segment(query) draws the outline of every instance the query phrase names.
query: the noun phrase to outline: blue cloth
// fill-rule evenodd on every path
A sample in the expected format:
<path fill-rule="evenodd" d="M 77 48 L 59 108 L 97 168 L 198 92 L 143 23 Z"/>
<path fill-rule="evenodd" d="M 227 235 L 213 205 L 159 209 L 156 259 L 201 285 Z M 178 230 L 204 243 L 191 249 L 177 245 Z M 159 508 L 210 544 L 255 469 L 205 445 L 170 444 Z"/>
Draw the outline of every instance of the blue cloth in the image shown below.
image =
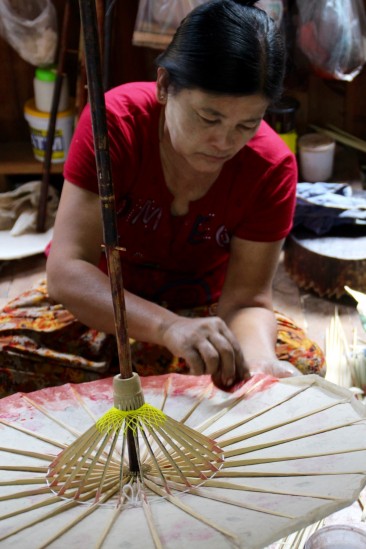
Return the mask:
<path fill-rule="evenodd" d="M 350 185 L 339 183 L 305 183 L 297 183 L 296 202 L 296 207 L 294 221 L 294 228 L 302 227 L 311 231 L 319 236 L 328 234 L 333 228 L 341 226 L 357 226 L 357 228 L 366 234 L 366 191 L 356 191 L 355 193 Z"/>

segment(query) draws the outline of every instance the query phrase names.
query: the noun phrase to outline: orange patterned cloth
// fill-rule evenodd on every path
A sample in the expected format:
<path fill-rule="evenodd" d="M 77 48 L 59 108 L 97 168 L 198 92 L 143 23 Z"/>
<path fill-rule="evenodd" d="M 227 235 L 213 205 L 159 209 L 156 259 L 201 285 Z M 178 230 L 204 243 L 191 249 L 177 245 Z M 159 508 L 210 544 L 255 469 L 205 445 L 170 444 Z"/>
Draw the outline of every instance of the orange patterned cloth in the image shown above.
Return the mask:
<path fill-rule="evenodd" d="M 0 313 L 0 396 L 4 396 L 20 391 L 28 392 L 50 386 L 90 381 L 115 374 L 119 372 L 115 337 L 86 327 L 61 305 L 54 302 L 48 297 L 46 283 L 42 282 L 38 287 L 24 293 L 7 304 Z M 279 359 L 289 361 L 304 373 L 322 373 L 325 364 L 323 352 L 315 343 L 307 338 L 303 330 L 282 314 L 276 313 L 278 325 L 278 336 L 276 350 Z M 184 361 L 174 356 L 165 348 L 143 342 L 131 341 L 132 366 L 142 376 L 172 373 L 188 373 L 188 368 Z M 215 306 L 178 311 L 183 316 L 197 317 L 215 315 Z"/>

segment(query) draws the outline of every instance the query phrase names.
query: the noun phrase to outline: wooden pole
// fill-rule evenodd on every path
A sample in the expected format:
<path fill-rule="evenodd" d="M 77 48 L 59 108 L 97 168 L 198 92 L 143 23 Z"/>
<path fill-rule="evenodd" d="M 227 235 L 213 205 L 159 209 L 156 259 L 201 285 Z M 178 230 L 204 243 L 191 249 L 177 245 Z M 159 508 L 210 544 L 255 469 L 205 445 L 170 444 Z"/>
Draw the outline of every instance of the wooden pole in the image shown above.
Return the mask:
<path fill-rule="evenodd" d="M 79 0 L 81 18 L 85 47 L 85 56 L 89 98 L 90 102 L 99 192 L 101 204 L 105 248 L 113 301 L 117 343 L 121 378 L 126 379 L 132 377 L 131 355 L 127 330 L 127 324 L 120 253 L 118 249 L 118 238 L 114 190 L 111 175 L 111 165 L 109 151 L 109 144 L 103 86 L 95 0 Z M 139 472 L 136 447 L 132 432 L 128 431 L 127 436 L 131 471 Z"/>
<path fill-rule="evenodd" d="M 47 132 L 46 146 L 45 153 L 39 202 L 37 216 L 37 232 L 44 232 L 47 213 L 47 209 L 48 191 L 50 178 L 53 147 L 57 121 L 58 110 L 64 76 L 64 67 L 68 36 L 68 32 L 70 17 L 70 0 L 66 1 L 61 34 L 56 77 Z"/>

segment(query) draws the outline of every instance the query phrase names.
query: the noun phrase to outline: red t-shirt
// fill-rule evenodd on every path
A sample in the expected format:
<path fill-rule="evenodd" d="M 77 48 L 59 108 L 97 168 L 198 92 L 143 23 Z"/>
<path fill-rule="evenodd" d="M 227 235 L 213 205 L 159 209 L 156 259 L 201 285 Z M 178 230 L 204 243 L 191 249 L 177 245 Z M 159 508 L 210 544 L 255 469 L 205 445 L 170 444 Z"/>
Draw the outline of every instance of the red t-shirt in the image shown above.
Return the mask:
<path fill-rule="evenodd" d="M 160 159 L 158 138 L 160 107 L 156 100 L 155 83 L 143 82 L 122 85 L 106 93 L 106 105 L 113 184 L 115 190 L 119 243 L 127 251 L 122 253 L 123 280 L 125 288 L 140 296 L 173 309 L 197 306 L 216 302 L 220 295 L 228 262 L 231 236 L 262 242 L 276 241 L 286 236 L 291 228 L 294 208 L 297 177 L 296 160 L 283 141 L 266 123 L 262 122 L 256 134 L 236 156 L 225 164 L 218 178 L 204 197 L 191 203 L 188 215 L 172 216 L 169 210 L 173 197 L 165 183 Z M 65 179 L 97 194 L 98 188 L 90 113 L 88 105 L 81 116 L 73 137 L 64 170 Z M 101 268 L 107 273 L 104 255 L 101 259 Z"/>

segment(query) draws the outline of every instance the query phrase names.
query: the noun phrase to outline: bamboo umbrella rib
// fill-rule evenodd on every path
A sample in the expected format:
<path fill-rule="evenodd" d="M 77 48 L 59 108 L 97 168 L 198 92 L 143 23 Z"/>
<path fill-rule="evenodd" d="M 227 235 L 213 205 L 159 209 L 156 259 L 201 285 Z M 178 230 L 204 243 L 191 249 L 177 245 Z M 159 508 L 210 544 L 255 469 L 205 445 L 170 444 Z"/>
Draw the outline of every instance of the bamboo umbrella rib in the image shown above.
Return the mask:
<path fill-rule="evenodd" d="M 339 425 L 329 426 L 323 428 L 315 431 L 311 431 L 307 433 L 303 433 L 292 437 L 288 437 L 280 440 L 270 441 L 263 443 L 245 447 L 235 449 L 225 452 L 225 458 L 232 457 L 237 455 L 251 452 L 274 446 L 301 439 L 307 438 L 313 436 L 347 427 L 354 425 L 360 421 L 356 420 L 352 420 Z M 229 466 L 228 462 L 224 461 L 224 465 Z"/>
<path fill-rule="evenodd" d="M 219 497 L 207 492 L 201 489 L 192 488 L 187 491 L 193 495 L 202 497 L 216 501 L 222 504 L 222 503 L 239 507 L 253 511 L 280 517 L 290 519 L 299 518 L 295 515 L 291 515 L 286 513 L 283 513 L 262 507 L 257 506 L 247 503 L 233 499 L 228 498 L 221 495 Z"/>
<path fill-rule="evenodd" d="M 210 434 L 209 436 L 215 440 L 219 439 L 222 436 L 228 432 L 233 430 L 261 416 L 279 406 L 289 401 L 308 389 L 314 385 L 314 382 L 308 386 L 302 387 L 293 393 L 285 397 L 281 400 L 255 413 L 254 413 L 233 425 L 222 428 L 221 429 Z M 204 431 L 206 427 L 202 428 L 202 430 L 200 425 L 199 430 Z M 215 418 L 215 422 L 216 420 L 219 418 Z"/>
<path fill-rule="evenodd" d="M 102 442 L 97 451 L 93 457 L 92 461 L 89 466 L 86 474 L 83 479 L 83 485 L 87 482 L 90 475 L 91 475 L 95 465 L 99 459 L 102 453 L 110 438 L 109 436 L 105 436 Z M 86 452 L 83 457 L 83 458 L 79 460 L 76 467 L 75 467 L 73 472 L 65 483 L 62 489 L 64 492 L 69 486 L 71 481 L 75 479 L 75 478 L 88 460 L 91 452 L 95 450 L 91 446 L 90 453 Z M 105 467 L 109 466 L 106 462 Z"/>
<path fill-rule="evenodd" d="M 220 441 L 220 447 L 224 448 L 229 445 L 231 445 L 264 433 L 272 431 L 276 429 L 301 420 L 324 411 L 341 404 L 345 404 L 350 402 L 350 399 L 342 399 L 342 400 L 334 402 L 329 403 L 323 406 L 296 416 L 291 417 L 287 417 L 282 421 L 265 428 L 256 430 L 245 433 L 245 434 L 222 441 Z"/>
<path fill-rule="evenodd" d="M 40 473 L 45 475 L 47 473 L 48 469 L 47 467 L 43 467 L 39 466 L 40 467 L 34 467 L 30 466 L 30 467 L 19 466 L 3 465 L 4 466 L 0 466 L 0 471 L 14 471 L 36 473 Z"/>
<path fill-rule="evenodd" d="M 57 503 L 61 501 L 59 497 L 58 496 L 54 496 L 50 498 L 48 498 L 37 503 L 17 510 L 9 513 L 5 515 L 0 516 L 0 520 L 5 520 L 12 517 L 28 512 L 33 511 L 40 508 Z"/>
<path fill-rule="evenodd" d="M 0 481 L 0 485 L 1 487 L 8 486 L 15 486 L 31 484 L 45 484 L 46 481 L 45 481 L 44 477 L 31 477 L 33 478 L 15 479 L 10 479 L 6 481 Z"/>
<path fill-rule="evenodd" d="M 98 442 L 99 434 L 91 428 L 89 432 L 89 437 L 83 440 L 80 440 L 80 443 L 70 447 L 63 453 L 55 459 L 53 466 L 50 473 L 50 478 L 58 474 L 58 481 L 61 481 L 67 472 L 67 468 L 71 467 L 79 462 L 80 466 L 84 464 L 92 453 L 94 449 L 94 444 Z M 84 456 L 81 462 L 79 460 L 80 456 Z M 84 451 L 89 451 L 85 456 Z M 66 464 L 66 469 L 64 468 Z"/>
<path fill-rule="evenodd" d="M 48 461 L 53 460 L 55 456 L 50 454 L 39 453 L 25 450 L 23 449 L 17 449 L 4 447 L 0 447 L 0 451 L 5 452 L 12 453 L 17 455 L 21 455 L 27 457 L 36 458 L 42 460 Z"/>
<path fill-rule="evenodd" d="M 34 401 L 25 395 L 23 393 L 22 398 L 25 400 L 46 417 L 63 428 L 76 437 L 80 436 L 81 432 L 71 427 L 50 413 L 42 406 L 38 404 Z"/>
<path fill-rule="evenodd" d="M 339 455 L 358 452 L 366 450 L 364 448 L 359 448 L 357 449 L 344 449 L 337 451 L 323 452 L 315 453 L 311 453 L 299 456 L 291 456 L 291 455 L 268 458 L 258 458 L 238 460 L 232 460 L 223 464 L 223 468 L 230 467 L 238 467 L 256 465 L 268 463 L 273 463 L 285 461 L 291 461 L 299 459 L 304 459 L 321 457 Z"/>
<path fill-rule="evenodd" d="M 109 465 L 112 461 L 113 453 L 115 449 L 117 442 L 118 438 L 118 434 L 113 437 L 113 439 L 105 465 L 100 479 L 97 497 L 98 501 L 104 485 L 104 483 L 107 477 L 107 473 Z"/>
<path fill-rule="evenodd" d="M 269 509 L 257 506 L 220 495 L 220 497 L 209 491 L 204 488 L 198 488 L 192 487 L 185 489 L 180 485 L 172 482 L 174 489 L 179 491 L 187 493 L 215 501 L 217 502 L 235 506 L 250 510 L 284 518 L 295 519 L 293 518 L 298 518 L 297 516 L 279 512 Z"/>
<path fill-rule="evenodd" d="M 96 422 L 98 418 L 94 415 L 90 409 L 86 404 L 84 400 L 74 385 L 70 385 L 70 388 L 73 395 L 76 400 L 90 417 L 92 419 L 94 423 Z"/>
<path fill-rule="evenodd" d="M 146 517 L 147 523 L 156 549 L 163 549 L 160 539 L 158 535 L 156 527 L 154 523 L 153 516 L 149 505 L 143 493 L 142 493 L 141 497 L 141 501 L 143 510 Z M 95 547 L 95 549 L 101 549 L 102 546 L 112 528 L 123 509 L 123 505 L 118 505 L 113 514 L 111 519 L 104 530 Z"/>
<path fill-rule="evenodd" d="M 213 390 L 213 383 L 210 383 L 206 388 L 202 390 L 200 395 L 198 395 L 196 401 L 189 411 L 185 414 L 183 418 L 178 421 L 183 424 L 184 424 L 194 412 L 200 405 L 203 402 L 207 399 L 212 392 Z"/>
<path fill-rule="evenodd" d="M 50 538 L 39 547 L 39 549 L 44 549 L 47 547 L 65 533 L 70 530 L 75 526 L 82 520 L 91 514 L 99 508 L 99 504 L 95 503 L 85 507 L 83 512 L 74 519 L 67 523 L 64 527 L 59 530 Z M 117 491 L 118 491 L 118 487 L 114 486 L 114 487 L 104 494 L 101 499 L 102 503 L 106 501 Z"/>
<path fill-rule="evenodd" d="M 179 422 L 180 424 L 184 424 L 199 406 L 207 398 L 210 393 L 212 393 L 213 385 L 211 382 L 208 387 L 204 388 L 198 396 L 191 408 Z M 164 384 L 163 389 L 163 401 L 160 408 L 163 411 L 169 395 L 169 391 L 171 387 L 171 378 L 167 378 Z M 147 448 L 145 448 L 145 451 L 141 459 L 142 462 L 144 462 L 148 454 Z M 156 457 L 160 456 L 158 454 Z"/>
<path fill-rule="evenodd" d="M 178 498 L 170 494 L 165 492 L 159 487 L 154 483 L 145 478 L 146 484 L 150 490 L 166 499 L 170 502 L 175 506 L 179 508 L 186 513 L 200 521 L 210 527 L 216 530 L 230 539 L 239 547 L 239 540 L 237 536 L 232 532 L 228 530 L 223 528 L 216 523 L 195 511 L 192 508 L 185 504 Z"/>
<path fill-rule="evenodd" d="M 6 501 L 14 499 L 18 499 L 22 498 L 27 497 L 44 494 L 49 494 L 50 491 L 47 485 L 45 487 L 32 490 L 28 490 L 11 494 L 9 494 L 0 497 L 0 501 Z"/>
<path fill-rule="evenodd" d="M 122 510 L 122 506 L 118 506 L 115 510 L 112 516 L 112 518 L 101 535 L 95 546 L 95 549 L 101 549 L 108 535 Z"/>
<path fill-rule="evenodd" d="M 100 484 L 100 480 L 101 479 L 97 478 L 94 480 L 88 482 L 90 483 L 84 484 L 81 488 L 79 483 L 77 482 L 72 483 L 68 489 L 66 494 L 62 496 L 54 489 L 50 487 L 53 492 L 60 497 L 67 499 L 73 499 L 77 500 L 81 502 L 89 502 L 90 498 L 95 498 L 95 504 L 100 498 L 100 489 L 99 491 Z M 115 475 L 108 477 L 108 479 L 104 486 L 106 492 L 110 487 L 117 485 L 119 480 L 118 476 L 115 473 Z M 122 478 L 121 484 L 124 484 L 126 478 Z"/>
<path fill-rule="evenodd" d="M 151 430 L 151 435 L 154 440 L 164 454 L 172 468 L 176 471 L 185 485 L 189 486 L 189 482 L 182 472 L 177 463 L 170 455 L 169 453 L 163 445 L 159 438 L 155 434 L 153 430 Z M 200 475 L 200 470 L 193 465 L 189 460 L 187 456 L 183 453 L 177 445 L 175 445 L 174 441 L 170 439 L 169 442 L 173 449 L 182 457 L 183 461 L 188 465 L 190 469 L 194 468 L 195 471 L 198 476 Z"/>
<path fill-rule="evenodd" d="M 153 463 L 155 466 L 157 472 L 158 472 L 159 476 L 163 483 L 167 491 L 169 491 L 169 489 L 166 482 L 165 477 L 161 468 L 159 465 L 158 461 L 155 456 L 154 452 L 147 438 L 144 430 L 142 429 L 140 432 L 142 436 L 149 451 L 149 454 Z M 146 476 L 145 479 L 146 481 Z"/>
<path fill-rule="evenodd" d="M 265 493 L 269 493 L 277 495 L 296 496 L 307 498 L 308 497 L 312 498 L 323 499 L 333 501 L 343 501 L 343 498 L 335 496 L 325 495 L 317 493 L 312 493 L 297 491 L 293 489 L 289 492 L 289 491 L 274 489 L 267 489 L 255 487 L 250 485 L 240 484 L 224 481 L 220 479 L 215 478 L 206 480 L 202 488 L 220 488 L 234 490 L 253 492 Z M 192 484 L 198 485 L 197 479 L 192 479 Z M 175 484 L 173 481 L 173 487 Z"/>
<path fill-rule="evenodd" d="M 0 542 L 26 529 L 36 525 L 63 512 L 69 509 L 78 505 L 78 503 L 74 501 L 68 501 L 56 509 L 51 511 L 45 515 L 41 517 L 32 520 L 27 523 L 20 526 L 13 530 L 8 532 L 0 537 Z"/>
<path fill-rule="evenodd" d="M 1 418 L 0 419 L 0 423 L 12 429 L 14 429 L 39 440 L 46 442 L 55 446 L 63 449 L 67 447 L 67 444 L 61 443 L 55 440 L 48 437 L 44 436 L 37 432 L 32 431 L 20 426 L 7 421 Z"/>
<path fill-rule="evenodd" d="M 163 399 L 160 408 L 163 411 L 165 407 L 169 394 L 169 393 L 171 386 L 171 379 L 169 376 L 165 381 L 164 385 L 163 386 Z"/>
<path fill-rule="evenodd" d="M 215 476 L 216 479 L 227 478 L 272 478 L 282 478 L 298 477 L 309 476 L 309 472 L 304 472 L 292 471 L 288 473 L 284 472 L 274 471 L 261 471 L 263 470 L 255 471 L 248 471 L 244 472 L 240 471 L 237 472 L 233 471 L 225 471 L 221 469 Z M 321 472 L 313 470 L 311 472 L 311 476 L 327 476 L 350 475 L 364 475 L 364 469 L 354 470 L 345 472 L 340 470 L 330 471 Z"/>
<path fill-rule="evenodd" d="M 163 546 L 160 539 L 154 522 L 152 513 L 151 508 L 147 501 L 143 497 L 142 503 L 144 512 L 150 532 L 156 549 L 163 549 Z"/>
<path fill-rule="evenodd" d="M 244 393 L 234 400 L 227 406 L 209 418 L 199 425 L 195 426 L 195 430 L 201 432 L 205 431 L 209 427 L 215 422 L 223 416 L 246 398 L 251 393 L 262 385 L 263 385 L 264 381 L 265 380 L 261 379 L 248 389 Z M 214 435 L 210 435 L 211 438 L 214 438 Z"/>
<path fill-rule="evenodd" d="M 359 505 L 362 512 L 364 512 L 365 506 L 361 496 L 360 496 L 357 501 L 357 502 Z"/>
<path fill-rule="evenodd" d="M 191 432 L 186 433 L 182 431 L 174 431 L 174 424 L 170 425 L 166 423 L 162 426 L 155 429 L 164 438 L 169 441 L 175 440 L 185 448 L 188 448 L 192 456 L 196 456 L 198 459 L 208 463 L 208 459 L 219 463 L 220 457 L 215 452 L 210 450 L 207 445 L 202 444 L 200 437 L 194 436 L 193 440 L 190 436 Z M 212 449 L 220 452 L 221 455 L 221 448 L 217 447 L 216 443 L 212 440 Z M 192 430 L 193 435 L 197 434 Z"/>
<path fill-rule="evenodd" d="M 142 491 L 140 496 L 142 507 L 146 516 L 149 528 L 151 534 L 156 548 L 158 549 L 162 549 L 162 545 L 159 538 L 149 505 Z M 124 508 L 122 504 L 119 504 L 116 508 L 111 519 L 103 532 L 96 545 L 96 549 L 100 549 L 112 528 L 118 517 Z"/>

